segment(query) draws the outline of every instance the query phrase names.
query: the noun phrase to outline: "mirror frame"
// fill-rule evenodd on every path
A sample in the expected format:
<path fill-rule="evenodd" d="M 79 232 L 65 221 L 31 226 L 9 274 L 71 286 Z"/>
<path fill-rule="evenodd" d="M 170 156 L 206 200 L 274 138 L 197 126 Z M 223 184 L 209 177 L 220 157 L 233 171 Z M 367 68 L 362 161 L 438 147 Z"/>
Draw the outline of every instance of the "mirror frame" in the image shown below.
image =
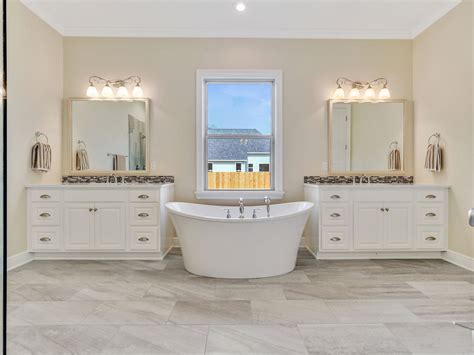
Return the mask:
<path fill-rule="evenodd" d="M 341 100 L 332 99 L 328 100 L 327 139 L 328 176 L 353 176 L 364 175 L 391 176 L 404 176 L 409 175 L 409 169 L 411 158 L 410 153 L 413 146 L 408 142 L 411 140 L 412 134 L 410 131 L 411 124 L 410 123 L 408 111 L 408 101 L 404 99 L 371 100 L 360 99 L 356 100 L 344 99 Z M 402 165 L 401 170 L 397 171 L 333 171 L 332 166 L 332 129 L 333 105 L 339 103 L 373 103 L 371 104 L 380 103 L 403 103 L 403 142 Z"/>
<path fill-rule="evenodd" d="M 114 101 L 121 102 L 126 101 L 130 102 L 139 101 L 145 103 L 145 112 L 147 137 L 150 137 L 150 99 L 146 98 L 134 99 L 136 98 L 124 99 L 108 99 L 96 98 L 72 97 L 67 99 L 67 114 L 65 115 L 63 141 L 63 151 L 65 158 L 63 161 L 64 165 L 68 169 L 63 173 L 66 175 L 85 176 L 108 175 L 115 174 L 118 176 L 143 175 L 150 175 L 150 139 L 146 140 L 146 170 L 94 170 L 80 171 L 75 169 L 74 158 L 73 154 L 74 154 L 76 145 L 72 139 L 73 135 L 72 114 L 72 103 L 75 101 Z"/>

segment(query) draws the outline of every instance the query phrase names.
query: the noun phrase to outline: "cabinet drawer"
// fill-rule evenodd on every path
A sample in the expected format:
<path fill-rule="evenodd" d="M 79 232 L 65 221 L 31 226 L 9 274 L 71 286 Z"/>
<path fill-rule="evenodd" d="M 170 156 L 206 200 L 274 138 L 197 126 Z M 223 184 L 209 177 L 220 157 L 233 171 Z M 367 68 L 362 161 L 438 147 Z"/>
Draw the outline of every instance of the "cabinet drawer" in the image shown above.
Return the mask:
<path fill-rule="evenodd" d="M 130 250 L 152 250 L 157 251 L 159 248 L 158 231 L 158 227 L 132 227 L 131 231 Z"/>
<path fill-rule="evenodd" d="M 350 249 L 350 235 L 348 227 L 322 227 L 322 237 L 321 250 L 346 250 Z"/>
<path fill-rule="evenodd" d="M 417 224 L 444 224 L 444 208 L 443 204 L 427 203 L 425 204 L 418 204 L 416 208 L 417 214 Z"/>
<path fill-rule="evenodd" d="M 428 202 L 441 202 L 445 200 L 445 190 L 435 189 L 433 190 L 425 190 L 417 191 L 417 201 Z"/>
<path fill-rule="evenodd" d="M 158 225 L 158 204 L 131 204 L 130 209 L 130 225 Z"/>
<path fill-rule="evenodd" d="M 89 190 L 84 189 L 74 188 L 75 189 L 66 190 L 64 193 L 64 198 L 66 202 L 125 202 L 127 199 L 127 192 L 122 188 L 109 188 Z"/>
<path fill-rule="evenodd" d="M 32 203 L 31 208 L 31 223 L 34 225 L 60 225 L 60 213 L 59 204 L 46 204 Z"/>
<path fill-rule="evenodd" d="M 31 201 L 34 202 L 61 202 L 62 192 L 61 190 L 31 190 Z"/>
<path fill-rule="evenodd" d="M 409 202 L 413 201 L 413 192 L 408 190 L 402 189 L 385 190 L 381 189 L 376 189 L 374 186 L 374 189 L 370 189 L 366 188 L 357 190 L 354 193 L 354 201 L 359 202 L 383 202 L 387 201 L 392 202 Z"/>
<path fill-rule="evenodd" d="M 132 202 L 157 202 L 157 191 L 153 190 L 132 190 L 134 191 L 130 191 L 129 195 L 131 203 Z"/>
<path fill-rule="evenodd" d="M 445 238 L 444 233 L 444 227 L 440 226 L 419 226 L 417 229 L 417 239 L 416 243 L 418 249 L 444 249 L 444 242 Z"/>
<path fill-rule="evenodd" d="M 349 226 L 351 218 L 350 217 L 350 211 L 349 204 L 341 203 L 327 204 L 322 204 L 322 224 L 330 226 L 333 225 L 342 225 Z"/>
<path fill-rule="evenodd" d="M 348 202 L 350 199 L 350 193 L 349 191 L 337 190 L 324 190 L 322 191 L 321 192 L 321 201 L 326 202 Z"/>
<path fill-rule="evenodd" d="M 58 227 L 33 227 L 31 233 L 31 248 L 34 250 L 56 250 L 60 248 L 61 229 Z"/>

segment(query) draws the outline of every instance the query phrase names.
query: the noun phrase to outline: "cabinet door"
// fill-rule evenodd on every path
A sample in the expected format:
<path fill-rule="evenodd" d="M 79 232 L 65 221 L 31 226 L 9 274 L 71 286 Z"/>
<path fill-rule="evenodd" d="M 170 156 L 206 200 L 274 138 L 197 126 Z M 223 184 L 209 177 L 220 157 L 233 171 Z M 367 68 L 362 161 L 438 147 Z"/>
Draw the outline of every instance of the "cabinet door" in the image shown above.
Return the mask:
<path fill-rule="evenodd" d="M 385 203 L 384 222 L 385 235 L 384 248 L 389 249 L 408 249 L 412 248 L 413 242 L 413 210 L 411 204 L 397 203 Z"/>
<path fill-rule="evenodd" d="M 94 214 L 93 209 L 94 207 L 92 203 L 73 203 L 65 205 L 65 221 L 64 246 L 66 250 L 87 250 L 94 249 Z"/>
<path fill-rule="evenodd" d="M 356 203 L 354 207 L 354 249 L 362 250 L 373 249 L 382 249 L 384 237 L 384 212 L 382 211 L 383 207 L 383 203 Z"/>
<path fill-rule="evenodd" d="M 125 208 L 123 203 L 95 203 L 95 248 L 103 250 L 104 249 L 110 250 L 125 249 Z"/>

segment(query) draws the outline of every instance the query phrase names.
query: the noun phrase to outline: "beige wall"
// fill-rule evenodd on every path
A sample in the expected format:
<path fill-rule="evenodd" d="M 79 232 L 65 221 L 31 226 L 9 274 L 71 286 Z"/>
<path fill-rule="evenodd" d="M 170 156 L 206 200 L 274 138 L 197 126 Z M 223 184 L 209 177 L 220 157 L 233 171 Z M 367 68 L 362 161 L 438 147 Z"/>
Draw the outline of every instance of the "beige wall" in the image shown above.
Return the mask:
<path fill-rule="evenodd" d="M 467 210 L 474 206 L 474 184 L 473 139 L 474 139 L 472 101 L 473 70 L 472 41 L 472 3 L 465 1 L 415 39 L 413 49 L 413 79 L 415 110 L 415 177 L 417 182 L 451 184 L 449 210 L 449 249 L 470 256 L 474 256 L 474 234 L 467 222 Z M 423 169 L 424 156 L 428 137 L 435 132 L 440 132 L 444 149 L 445 165 L 442 173 L 432 173 Z"/>
<path fill-rule="evenodd" d="M 282 69 L 284 78 L 283 90 L 284 102 L 284 188 L 287 200 L 298 200 L 303 198 L 303 175 L 323 174 L 322 163 L 327 160 L 326 125 L 327 99 L 331 98 L 335 89 L 335 80 L 341 76 L 363 80 L 373 79 L 382 76 L 387 77 L 393 98 L 412 99 L 412 42 L 393 40 L 270 40 L 244 39 L 142 39 L 64 38 L 64 97 L 85 96 L 89 75 L 99 75 L 111 78 L 124 77 L 134 74 L 142 77 L 145 95 L 151 98 L 151 160 L 157 161 L 159 174 L 175 175 L 176 181 L 176 199 L 183 201 L 194 201 L 196 165 L 195 150 L 195 112 L 196 108 L 195 77 L 197 69 Z"/>
<path fill-rule="evenodd" d="M 9 0 L 7 4 L 8 82 L 8 177 L 8 256 L 25 251 L 27 247 L 26 236 L 26 201 L 25 184 L 37 183 L 60 182 L 61 172 L 61 107 L 63 76 L 63 40 L 61 36 L 32 13 L 17 0 Z M 30 150 L 35 141 L 34 133 L 38 130 L 48 135 L 52 151 L 52 170 L 47 173 L 37 173 L 30 170 Z"/>

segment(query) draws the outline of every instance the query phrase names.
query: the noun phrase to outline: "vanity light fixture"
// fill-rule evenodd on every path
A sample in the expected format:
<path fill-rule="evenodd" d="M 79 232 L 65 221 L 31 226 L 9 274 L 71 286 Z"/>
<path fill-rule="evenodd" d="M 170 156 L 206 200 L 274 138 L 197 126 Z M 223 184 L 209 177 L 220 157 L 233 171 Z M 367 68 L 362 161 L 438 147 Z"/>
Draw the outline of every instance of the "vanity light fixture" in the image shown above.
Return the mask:
<path fill-rule="evenodd" d="M 114 98 L 114 92 L 113 88 L 118 88 L 116 96 L 119 98 L 129 98 L 129 92 L 126 86 L 129 85 L 134 85 L 132 92 L 132 97 L 137 98 L 143 98 L 143 91 L 140 85 L 141 81 L 141 78 L 137 76 L 131 76 L 127 78 L 123 79 L 111 80 L 107 79 L 97 76 L 91 76 L 89 79 L 89 86 L 86 92 L 87 97 L 95 98 L 99 96 L 98 91 L 96 85 L 104 84 L 101 92 L 101 96 L 107 98 Z"/>
<path fill-rule="evenodd" d="M 338 78 L 336 82 L 337 88 L 334 94 L 334 99 L 344 99 L 345 97 L 344 91 L 342 87 L 345 85 L 351 86 L 351 89 L 349 93 L 349 99 L 359 99 L 361 96 L 360 90 L 365 89 L 364 96 L 365 99 L 376 99 L 376 94 L 373 86 L 382 86 L 378 96 L 379 99 L 390 99 L 390 92 L 388 88 L 387 89 L 388 82 L 386 78 L 378 78 L 369 82 L 359 81 L 355 81 L 350 79 L 344 78 Z"/>

